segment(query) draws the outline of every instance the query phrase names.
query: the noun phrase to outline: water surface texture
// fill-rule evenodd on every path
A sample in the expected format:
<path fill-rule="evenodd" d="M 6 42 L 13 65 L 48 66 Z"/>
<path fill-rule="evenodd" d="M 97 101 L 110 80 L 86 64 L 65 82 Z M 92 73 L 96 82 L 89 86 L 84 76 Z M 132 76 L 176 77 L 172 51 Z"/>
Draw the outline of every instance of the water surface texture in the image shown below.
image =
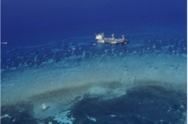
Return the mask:
<path fill-rule="evenodd" d="M 1 3 L 2 27 L 1 42 L 1 122 L 4 124 L 186 124 L 187 118 L 187 103 L 186 99 L 187 93 L 187 47 L 186 0 L 144 0 L 140 1 L 136 0 L 73 0 L 69 1 L 61 0 L 52 1 L 48 0 L 34 0 L 30 1 L 20 0 L 19 1 L 3 0 Z M 129 43 L 116 45 L 105 43 L 98 43 L 95 39 L 95 34 L 104 33 L 104 37 L 110 37 L 113 33 L 115 38 L 121 38 L 123 34 Z"/>

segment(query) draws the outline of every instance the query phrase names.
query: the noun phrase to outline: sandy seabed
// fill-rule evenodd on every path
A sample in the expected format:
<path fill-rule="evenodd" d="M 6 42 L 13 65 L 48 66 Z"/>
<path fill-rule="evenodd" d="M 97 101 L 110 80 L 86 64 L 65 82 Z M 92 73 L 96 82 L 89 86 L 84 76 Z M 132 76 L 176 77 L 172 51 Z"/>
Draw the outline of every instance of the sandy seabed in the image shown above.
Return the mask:
<path fill-rule="evenodd" d="M 50 45 L 33 48 L 35 52 L 25 53 L 23 49 L 18 49 L 17 58 L 21 58 L 21 60 L 14 63 L 11 65 L 18 65 L 14 67 L 10 67 L 10 60 L 6 60 L 8 64 L 3 66 L 2 73 L 1 93 L 2 93 L 1 103 L 3 114 L 11 113 L 9 108 L 17 106 L 19 109 L 11 111 L 18 111 L 23 112 L 26 108 L 32 116 L 37 119 L 44 119 L 59 114 L 60 112 L 68 110 L 80 101 L 84 100 L 85 96 L 89 95 L 91 98 L 100 97 L 104 100 L 109 100 L 119 98 L 127 94 L 127 91 L 135 87 L 143 87 L 158 86 L 163 88 L 168 91 L 186 94 L 187 90 L 187 68 L 186 64 L 187 56 L 185 53 L 181 53 L 181 51 L 185 51 L 185 47 L 176 47 L 172 44 L 168 45 L 160 46 L 160 39 L 158 43 L 146 45 L 145 43 L 131 45 L 124 48 L 123 46 L 111 47 L 109 45 L 103 48 L 99 45 L 89 43 L 65 44 L 61 44 L 59 48 L 53 48 L 57 45 L 52 44 Z M 44 104 L 51 107 L 46 111 L 42 111 L 42 104 Z M 93 119 L 89 116 L 85 116 L 91 121 Z M 24 57 L 29 54 L 33 57 Z M 17 49 L 13 50 L 8 52 L 8 53 L 16 51 Z M 18 107 L 20 104 L 24 108 Z M 46 61 L 41 62 L 42 58 Z M 180 40 L 179 43 L 184 42 Z M 32 48 L 25 48 L 29 50 Z"/>

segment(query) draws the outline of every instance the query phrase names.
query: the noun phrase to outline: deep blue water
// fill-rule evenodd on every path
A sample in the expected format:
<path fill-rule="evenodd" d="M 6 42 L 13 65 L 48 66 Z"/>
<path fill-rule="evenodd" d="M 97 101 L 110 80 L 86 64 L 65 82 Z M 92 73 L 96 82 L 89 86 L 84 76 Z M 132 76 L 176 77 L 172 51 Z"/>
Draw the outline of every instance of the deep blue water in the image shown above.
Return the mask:
<path fill-rule="evenodd" d="M 65 110 L 64 106 L 70 97 L 71 103 L 70 114 L 66 116 L 70 119 L 72 115 L 76 119 L 73 123 L 84 124 L 101 123 L 122 124 L 173 124 L 186 123 L 186 115 L 187 107 L 186 94 L 186 72 L 187 46 L 186 38 L 187 32 L 187 0 L 78 0 L 57 0 L 53 1 L 49 0 L 21 0 L 17 1 L 7 0 L 1 0 L 1 42 L 6 42 L 9 44 L 1 44 L 1 51 L 2 98 L 2 122 L 8 124 L 12 123 L 19 124 L 29 124 L 48 123 L 53 122 L 55 124 L 60 123 L 53 119 L 57 115 L 51 115 L 41 119 L 39 112 L 50 113 L 53 111 L 59 111 L 60 116 Z M 124 45 L 100 44 L 95 39 L 95 33 L 103 33 L 108 37 L 114 33 L 116 38 L 120 38 L 123 34 L 130 44 Z M 96 69 L 96 66 L 105 70 L 106 77 L 101 77 L 107 81 L 98 83 L 101 79 L 96 77 L 94 73 L 103 74 L 103 71 Z M 113 70 L 107 71 L 110 68 L 117 70 L 123 70 L 123 76 L 119 79 L 115 77 L 111 79 L 110 74 L 122 75 L 121 71 L 117 72 Z M 43 102 L 51 103 L 49 110 L 43 112 L 42 107 Z M 104 92 L 108 97 L 103 99 L 102 95 L 96 95 L 93 92 L 102 92 L 100 88 L 104 88 Z M 124 95 L 117 97 L 112 96 L 118 92 L 119 88 L 123 88 Z M 84 77 L 85 83 L 81 80 L 76 80 L 76 85 L 71 83 L 80 75 Z M 60 77 L 67 73 L 66 79 L 70 79 L 68 82 Z M 83 72 L 88 70 L 93 70 L 88 72 L 88 78 Z M 88 94 L 89 87 L 93 88 L 92 93 Z M 55 89 L 51 84 L 52 82 L 59 87 Z M 70 83 L 70 87 L 66 87 L 66 83 Z M 94 63 L 99 59 L 99 65 Z M 76 69 L 81 74 L 74 73 Z M 95 84 L 99 89 L 95 91 Z M 44 86 L 50 87 L 46 91 Z M 62 105 L 57 107 L 56 102 Z M 97 120 L 96 123 L 90 116 Z M 26 97 L 29 100 L 23 101 Z M 112 62 L 117 59 L 117 63 Z M 139 75 L 143 70 L 143 75 Z M 72 93 L 77 95 L 72 97 Z M 164 79 L 158 79 L 162 76 Z M 126 63 L 134 63 L 130 65 Z M 52 98 L 57 100 L 53 101 Z M 55 107 L 59 108 L 54 110 Z"/>
<path fill-rule="evenodd" d="M 95 33 L 103 32 L 110 36 L 113 32 L 117 34 L 121 32 L 127 31 L 127 34 L 143 32 L 146 29 L 142 28 L 140 30 L 136 28 L 143 27 L 149 27 L 149 32 L 156 32 L 150 27 L 171 27 L 173 31 L 178 31 L 180 30 L 186 32 L 186 0 L 153 0 L 155 1 L 147 0 L 140 1 L 136 0 L 126 0 L 122 1 L 112 0 L 92 0 L 88 1 L 84 0 L 73 0 L 69 1 L 61 0 L 52 1 L 48 0 L 43 1 L 41 0 L 35 0 L 29 1 L 21 0 L 17 1 L 7 0 L 2 0 L 1 8 L 2 16 L 2 37 L 1 42 L 8 42 L 8 45 L 2 45 L 2 48 L 8 49 L 16 47 L 28 46 L 41 44 L 45 44 L 49 42 L 56 41 L 60 41 L 66 38 L 75 37 L 86 37 L 88 36 L 95 37 Z M 136 27 L 133 32 L 129 31 L 134 27 Z"/>

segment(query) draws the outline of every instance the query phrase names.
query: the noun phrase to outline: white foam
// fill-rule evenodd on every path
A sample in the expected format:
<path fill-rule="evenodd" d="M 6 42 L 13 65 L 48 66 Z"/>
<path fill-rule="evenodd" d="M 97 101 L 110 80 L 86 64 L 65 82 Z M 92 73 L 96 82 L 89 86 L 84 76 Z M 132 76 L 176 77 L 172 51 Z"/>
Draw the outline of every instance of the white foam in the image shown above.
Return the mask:
<path fill-rule="evenodd" d="M 109 115 L 112 117 L 116 117 L 116 115 Z"/>
<path fill-rule="evenodd" d="M 61 124 L 65 124 L 63 123 L 70 124 L 74 124 L 72 123 L 76 120 L 75 119 L 72 115 L 71 118 L 68 118 L 67 116 L 70 112 L 71 111 L 66 111 L 61 113 L 57 115 L 56 115 L 54 120 Z"/>
<path fill-rule="evenodd" d="M 88 119 L 93 121 L 96 122 L 96 119 L 92 117 L 87 116 Z"/>
<path fill-rule="evenodd" d="M 2 116 L 1 115 L 1 119 L 6 118 L 10 118 L 12 117 L 7 114 L 6 114 Z"/>

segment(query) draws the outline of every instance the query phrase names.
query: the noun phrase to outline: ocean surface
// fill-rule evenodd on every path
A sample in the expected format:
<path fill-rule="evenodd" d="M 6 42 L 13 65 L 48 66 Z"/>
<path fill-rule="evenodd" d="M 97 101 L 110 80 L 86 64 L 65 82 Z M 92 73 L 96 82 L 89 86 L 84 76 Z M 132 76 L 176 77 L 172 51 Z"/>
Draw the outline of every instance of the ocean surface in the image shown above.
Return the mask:
<path fill-rule="evenodd" d="M 187 124 L 187 5 L 187 0 L 126 0 L 71 0 L 67 1 L 63 0 L 34 0 L 30 1 L 22 0 L 17 1 L 7 0 L 2 0 L 1 3 L 1 123 L 4 124 Z M 123 34 L 129 44 L 120 44 L 98 43 L 95 37 L 99 33 L 104 33 L 104 37 L 110 37 L 113 33 L 115 38 L 120 39 Z"/>

